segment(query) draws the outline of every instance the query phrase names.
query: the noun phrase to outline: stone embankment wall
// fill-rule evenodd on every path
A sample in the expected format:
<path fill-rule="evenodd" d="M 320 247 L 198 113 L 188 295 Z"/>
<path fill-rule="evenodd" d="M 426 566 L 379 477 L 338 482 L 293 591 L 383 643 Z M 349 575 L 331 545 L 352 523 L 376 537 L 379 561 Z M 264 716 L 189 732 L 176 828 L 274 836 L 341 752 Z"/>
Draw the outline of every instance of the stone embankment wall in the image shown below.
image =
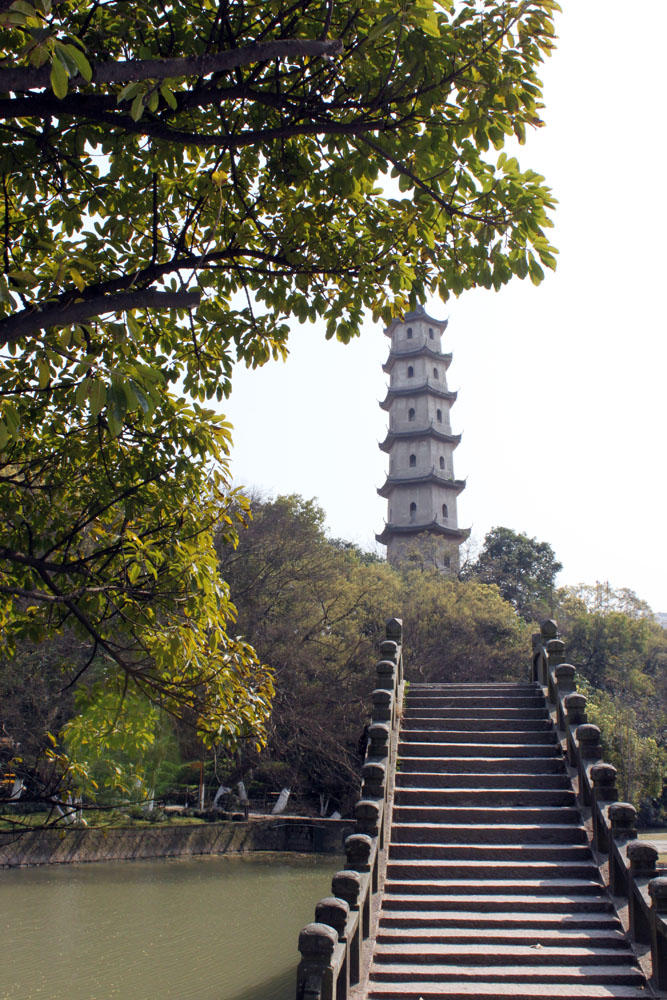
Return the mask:
<path fill-rule="evenodd" d="M 187 826 L 165 824 L 142 827 L 75 829 L 63 828 L 27 831 L 18 836 L 12 833 L 0 833 L 0 866 L 6 867 L 120 860 L 139 860 L 260 851 L 316 853 L 342 853 L 345 838 L 353 831 L 354 821 L 279 816 L 238 822 L 224 822 Z"/>

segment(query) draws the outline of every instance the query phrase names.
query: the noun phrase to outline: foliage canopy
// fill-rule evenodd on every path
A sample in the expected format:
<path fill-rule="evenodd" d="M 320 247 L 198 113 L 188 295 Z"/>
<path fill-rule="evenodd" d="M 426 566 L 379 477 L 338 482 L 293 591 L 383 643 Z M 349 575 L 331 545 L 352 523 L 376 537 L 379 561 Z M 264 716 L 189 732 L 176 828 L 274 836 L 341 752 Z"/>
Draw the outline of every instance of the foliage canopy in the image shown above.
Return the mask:
<path fill-rule="evenodd" d="M 261 2 L 44 0 L 0 0 L 0 234 L 2 269 L 0 280 L 0 625 L 6 645 L 71 629 L 90 647 L 89 664 L 101 656 L 122 698 L 128 684 L 174 714 L 193 714 L 205 741 L 232 740 L 266 721 L 272 681 L 248 645 L 234 637 L 234 606 L 215 566 L 211 533 L 219 528 L 233 545 L 238 505 L 228 483 L 229 428 L 204 405 L 227 394 L 234 361 L 254 366 L 285 354 L 289 319 L 324 321 L 327 335 L 346 341 L 357 332 L 364 309 L 385 320 L 435 290 L 445 297 L 476 285 L 498 288 L 514 274 L 538 282 L 555 260 L 545 233 L 553 200 L 541 177 L 495 149 L 540 123 L 539 61 L 553 48 L 554 1 L 486 2 L 266 0 Z M 82 667 L 64 664 L 64 683 L 74 683 Z"/>

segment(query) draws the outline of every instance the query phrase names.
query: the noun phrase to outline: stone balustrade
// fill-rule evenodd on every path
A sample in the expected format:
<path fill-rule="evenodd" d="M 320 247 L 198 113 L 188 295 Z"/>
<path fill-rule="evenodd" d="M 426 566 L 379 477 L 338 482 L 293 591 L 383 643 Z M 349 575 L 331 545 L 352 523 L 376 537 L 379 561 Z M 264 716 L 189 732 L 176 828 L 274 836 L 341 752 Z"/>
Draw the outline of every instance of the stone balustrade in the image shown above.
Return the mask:
<path fill-rule="evenodd" d="M 557 638 L 557 625 L 547 620 L 533 637 L 532 678 L 546 689 L 548 699 L 555 713 L 560 736 L 565 745 L 568 761 L 578 774 L 578 795 L 581 807 L 591 812 L 593 833 L 593 848 L 609 856 L 609 886 L 613 895 L 627 898 L 631 937 L 638 942 L 651 945 L 652 980 L 657 990 L 667 990 L 667 868 L 658 867 L 658 850 L 646 841 L 637 839 L 636 810 L 631 804 L 618 801 L 617 772 L 613 766 L 602 761 L 601 735 L 598 727 L 587 722 L 586 697 L 576 691 L 576 668 L 565 662 L 564 643 Z"/>
<path fill-rule="evenodd" d="M 296 1000 L 348 1000 L 351 991 L 360 981 L 370 953 L 371 940 L 382 897 L 384 865 L 389 830 L 399 726 L 404 690 L 402 647 L 402 622 L 394 618 L 386 623 L 386 639 L 380 645 L 381 658 L 376 666 L 376 687 L 372 694 L 372 721 L 368 731 L 368 744 L 362 771 L 361 797 L 355 807 L 356 829 L 345 841 L 346 868 L 333 876 L 331 896 L 321 900 L 315 908 L 315 921 L 301 930 L 298 947 L 301 957 L 297 971 Z"/>

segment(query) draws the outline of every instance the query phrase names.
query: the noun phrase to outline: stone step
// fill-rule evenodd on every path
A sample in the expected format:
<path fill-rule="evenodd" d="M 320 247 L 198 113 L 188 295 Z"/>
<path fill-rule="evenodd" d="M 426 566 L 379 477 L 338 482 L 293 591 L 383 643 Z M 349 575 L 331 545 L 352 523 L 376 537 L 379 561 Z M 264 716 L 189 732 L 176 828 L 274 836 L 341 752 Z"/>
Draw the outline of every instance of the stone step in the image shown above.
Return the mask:
<path fill-rule="evenodd" d="M 531 807 L 527 806 L 510 807 L 430 806 L 402 805 L 398 804 L 393 807 L 393 819 L 398 824 L 404 822 L 479 825 L 485 826 L 497 823 L 517 825 L 524 824 L 567 824 L 580 825 L 581 819 L 578 807 L 556 806 Z"/>
<path fill-rule="evenodd" d="M 394 809 L 391 837 L 392 843 L 490 844 L 588 844 L 587 833 L 583 826 L 563 823 L 528 823 L 520 825 L 504 822 L 472 829 L 467 825 L 461 824 L 424 822 L 420 823 L 406 821 L 397 816 L 398 808 Z"/>
<path fill-rule="evenodd" d="M 587 844 L 560 845 L 556 844 L 487 844 L 471 843 L 467 841 L 459 844 L 430 842 L 392 842 L 389 848 L 389 859 L 410 859 L 423 857 L 438 860 L 503 861 L 518 865 L 533 861 L 550 862 L 570 861 L 592 862 L 591 850 Z"/>
<path fill-rule="evenodd" d="M 623 935 L 623 929 L 620 921 L 609 905 L 609 912 L 597 911 L 576 913 L 564 912 L 525 912 L 522 906 L 513 912 L 491 910 L 482 913 L 479 909 L 468 912 L 457 910 L 445 913 L 436 910 L 411 910 L 405 909 L 383 910 L 380 924 L 383 934 L 396 929 L 397 933 L 408 935 L 414 931 L 427 933 L 431 930 L 449 935 L 460 935 L 467 940 L 474 939 L 487 934 L 511 935 L 524 933 L 549 935 L 555 931 L 588 933 L 596 931 Z"/>
<path fill-rule="evenodd" d="M 483 692 L 499 690 L 528 690 L 541 692 L 541 687 L 537 681 L 517 681 L 477 682 L 429 682 L 413 681 L 408 679 L 409 691 L 439 691 L 455 689 L 477 690 Z"/>
<path fill-rule="evenodd" d="M 412 715 L 402 718 L 401 731 L 406 732 L 416 730 L 442 729 L 451 732 L 458 731 L 469 734 L 488 731 L 505 732 L 553 732 L 553 724 L 550 718 L 539 719 L 501 719 L 493 718 L 481 719 L 469 718 L 447 719 L 418 715 Z"/>
<path fill-rule="evenodd" d="M 476 983 L 493 981 L 498 984 L 528 984 L 534 987 L 546 983 L 561 986 L 567 984 L 625 986 L 639 987 L 645 980 L 637 967 L 611 964 L 579 967 L 567 965 L 557 965 L 528 967 L 520 965 L 495 965 L 490 969 L 473 965 L 462 965 L 452 966 L 431 964 L 426 968 L 418 964 L 412 965 L 400 963 L 382 963 L 371 967 L 371 989 L 375 989 L 375 983 L 381 981 L 393 983 L 420 982 L 463 982 Z"/>
<path fill-rule="evenodd" d="M 456 879 L 430 877 L 422 879 L 401 879 L 387 878 L 385 885 L 385 893 L 419 896 L 431 896 L 445 893 L 451 896 L 480 895 L 509 895 L 536 897 L 543 896 L 592 896 L 602 900 L 607 896 L 601 881 L 575 878 L 559 878 L 515 879 L 489 878 L 484 880 L 460 878 Z"/>
<path fill-rule="evenodd" d="M 535 994 L 528 991 L 522 986 L 511 983 L 479 982 L 424 982 L 417 983 L 403 983 L 395 985 L 388 983 L 371 983 L 367 994 L 368 1000 L 472 1000 L 481 1000 L 498 997 L 502 1000 L 533 1000 Z M 542 983 L 539 988 L 539 1000 L 649 1000 L 646 990 L 640 987 L 590 984 L 560 984 Z"/>
<path fill-rule="evenodd" d="M 498 945 L 507 948 L 517 945 L 530 948 L 601 947 L 622 950 L 626 955 L 630 950 L 627 938 L 620 928 L 612 926 L 607 929 L 588 928 L 536 927 L 518 927 L 514 925 L 507 927 L 475 927 L 474 945 L 486 950 L 491 945 Z M 387 925 L 381 920 L 376 938 L 377 942 L 384 945 L 397 943 L 415 945 L 422 944 L 429 948 L 434 944 L 457 947 L 459 954 L 471 944 L 470 927 L 398 926 Z"/>
<path fill-rule="evenodd" d="M 374 951 L 373 963 L 376 967 L 390 963 L 404 963 L 414 965 L 449 965 L 486 966 L 491 967 L 511 965 L 518 966 L 624 966 L 635 971 L 635 958 L 625 941 L 620 948 L 610 948 L 589 944 L 585 945 L 556 947 L 549 945 L 540 946 L 517 943 L 507 944 L 495 944 L 491 951 L 488 944 L 421 942 L 378 943 Z"/>
<path fill-rule="evenodd" d="M 557 743 L 557 735 L 553 727 L 542 731 L 526 732 L 522 730 L 514 729 L 510 731 L 498 730 L 482 730 L 476 731 L 453 729 L 446 727 L 435 729 L 416 729 L 401 727 L 400 740 L 405 743 L 415 742 L 420 743 L 434 742 L 439 743 L 461 743 L 477 745 L 486 744 L 500 745 L 509 744 L 517 745 L 522 744 L 530 744 L 534 745 L 553 744 Z"/>
<path fill-rule="evenodd" d="M 457 694 L 409 695 L 406 701 L 407 707 L 411 709 L 419 707 L 434 708 L 496 708 L 500 709 L 513 708 L 534 708 L 539 709 L 544 707 L 544 696 L 535 694 L 517 695 L 502 695 L 492 696 L 482 693 L 472 694 Z"/>
<path fill-rule="evenodd" d="M 405 892 L 403 886 L 397 885 L 394 889 L 385 891 L 383 898 L 383 914 L 387 914 L 408 911 L 419 912 L 434 911 L 439 915 L 448 912 L 459 914 L 478 913 L 482 925 L 488 916 L 503 912 L 515 913 L 522 917 L 532 913 L 537 914 L 548 912 L 554 915 L 593 914 L 596 918 L 602 914 L 614 915 L 612 903 L 606 895 L 592 896 L 573 894 L 566 891 L 547 897 L 540 895 L 519 894 L 511 890 L 487 895 L 479 893 L 455 894 L 448 891 L 436 892 L 430 895 Z"/>
<path fill-rule="evenodd" d="M 413 771 L 409 772 L 399 771 L 396 775 L 396 788 L 425 788 L 498 789 L 530 789 L 543 790 L 552 789 L 571 790 L 571 782 L 566 772 L 553 774 L 487 773 L 478 774 L 469 772 L 457 773 L 444 771 L 432 772 Z"/>
<path fill-rule="evenodd" d="M 485 743 L 427 742 L 407 741 L 401 738 L 398 747 L 398 758 L 411 757 L 443 757 L 447 758 L 484 756 L 489 757 L 560 757 L 561 753 L 560 745 L 556 743 L 543 744 L 529 743 Z"/>
<path fill-rule="evenodd" d="M 418 771 L 424 773 L 451 773 L 454 769 L 458 773 L 499 773 L 506 774 L 513 773 L 536 774 L 557 773 L 566 774 L 565 762 L 562 756 L 538 757 L 503 757 L 487 756 L 484 752 L 487 748 L 478 748 L 477 756 L 449 758 L 442 756 L 409 756 L 399 757 L 397 773 L 409 773 Z M 427 745 L 430 750 L 432 745 Z"/>
<path fill-rule="evenodd" d="M 483 720 L 504 719 L 512 721 L 517 719 L 536 720 L 545 720 L 550 717 L 548 710 L 543 703 L 542 707 L 532 708 L 481 708 L 475 707 L 465 708 L 451 708 L 415 707 L 406 706 L 402 717 L 407 718 L 417 717 L 445 719 L 468 719 Z"/>
<path fill-rule="evenodd" d="M 461 806 L 505 806 L 509 807 L 536 806 L 573 806 L 577 803 L 573 790 L 563 789 L 549 790 L 517 788 L 497 789 L 472 788 L 464 789 L 437 789 L 413 787 L 409 788 L 401 787 L 395 791 L 395 800 L 396 805 L 444 806 L 448 805 Z"/>
<path fill-rule="evenodd" d="M 458 862 L 452 859 L 414 857 L 410 858 L 392 858 L 387 862 L 387 878 L 394 880 L 404 879 L 415 880 L 472 880 L 501 879 L 509 882 L 513 880 L 518 884 L 526 880 L 581 879 L 597 883 L 601 882 L 598 866 L 591 859 L 587 861 L 550 861 L 539 860 L 522 862 L 499 860 L 488 861 L 472 858 Z"/>

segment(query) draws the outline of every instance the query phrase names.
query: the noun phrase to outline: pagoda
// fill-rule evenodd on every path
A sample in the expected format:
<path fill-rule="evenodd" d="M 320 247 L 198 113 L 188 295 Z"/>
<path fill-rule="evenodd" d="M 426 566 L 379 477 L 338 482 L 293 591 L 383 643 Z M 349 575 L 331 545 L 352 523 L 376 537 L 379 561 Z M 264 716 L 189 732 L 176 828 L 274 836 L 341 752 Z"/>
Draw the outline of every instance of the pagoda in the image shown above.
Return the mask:
<path fill-rule="evenodd" d="M 388 501 L 388 516 L 383 531 L 375 538 L 387 547 L 387 559 L 392 564 L 408 561 L 433 565 L 444 574 L 455 576 L 459 569 L 459 547 L 471 532 L 458 527 L 457 498 L 466 483 L 454 477 L 453 454 L 462 437 L 451 432 L 450 410 L 458 395 L 447 388 L 447 372 L 453 356 L 441 351 L 441 338 L 448 321 L 435 320 L 420 307 L 400 320 L 395 319 L 384 332 L 391 340 L 389 357 L 382 369 L 391 377 L 387 395 L 379 405 L 389 413 L 389 430 L 380 448 L 389 455 L 389 473 L 378 493 Z"/>

